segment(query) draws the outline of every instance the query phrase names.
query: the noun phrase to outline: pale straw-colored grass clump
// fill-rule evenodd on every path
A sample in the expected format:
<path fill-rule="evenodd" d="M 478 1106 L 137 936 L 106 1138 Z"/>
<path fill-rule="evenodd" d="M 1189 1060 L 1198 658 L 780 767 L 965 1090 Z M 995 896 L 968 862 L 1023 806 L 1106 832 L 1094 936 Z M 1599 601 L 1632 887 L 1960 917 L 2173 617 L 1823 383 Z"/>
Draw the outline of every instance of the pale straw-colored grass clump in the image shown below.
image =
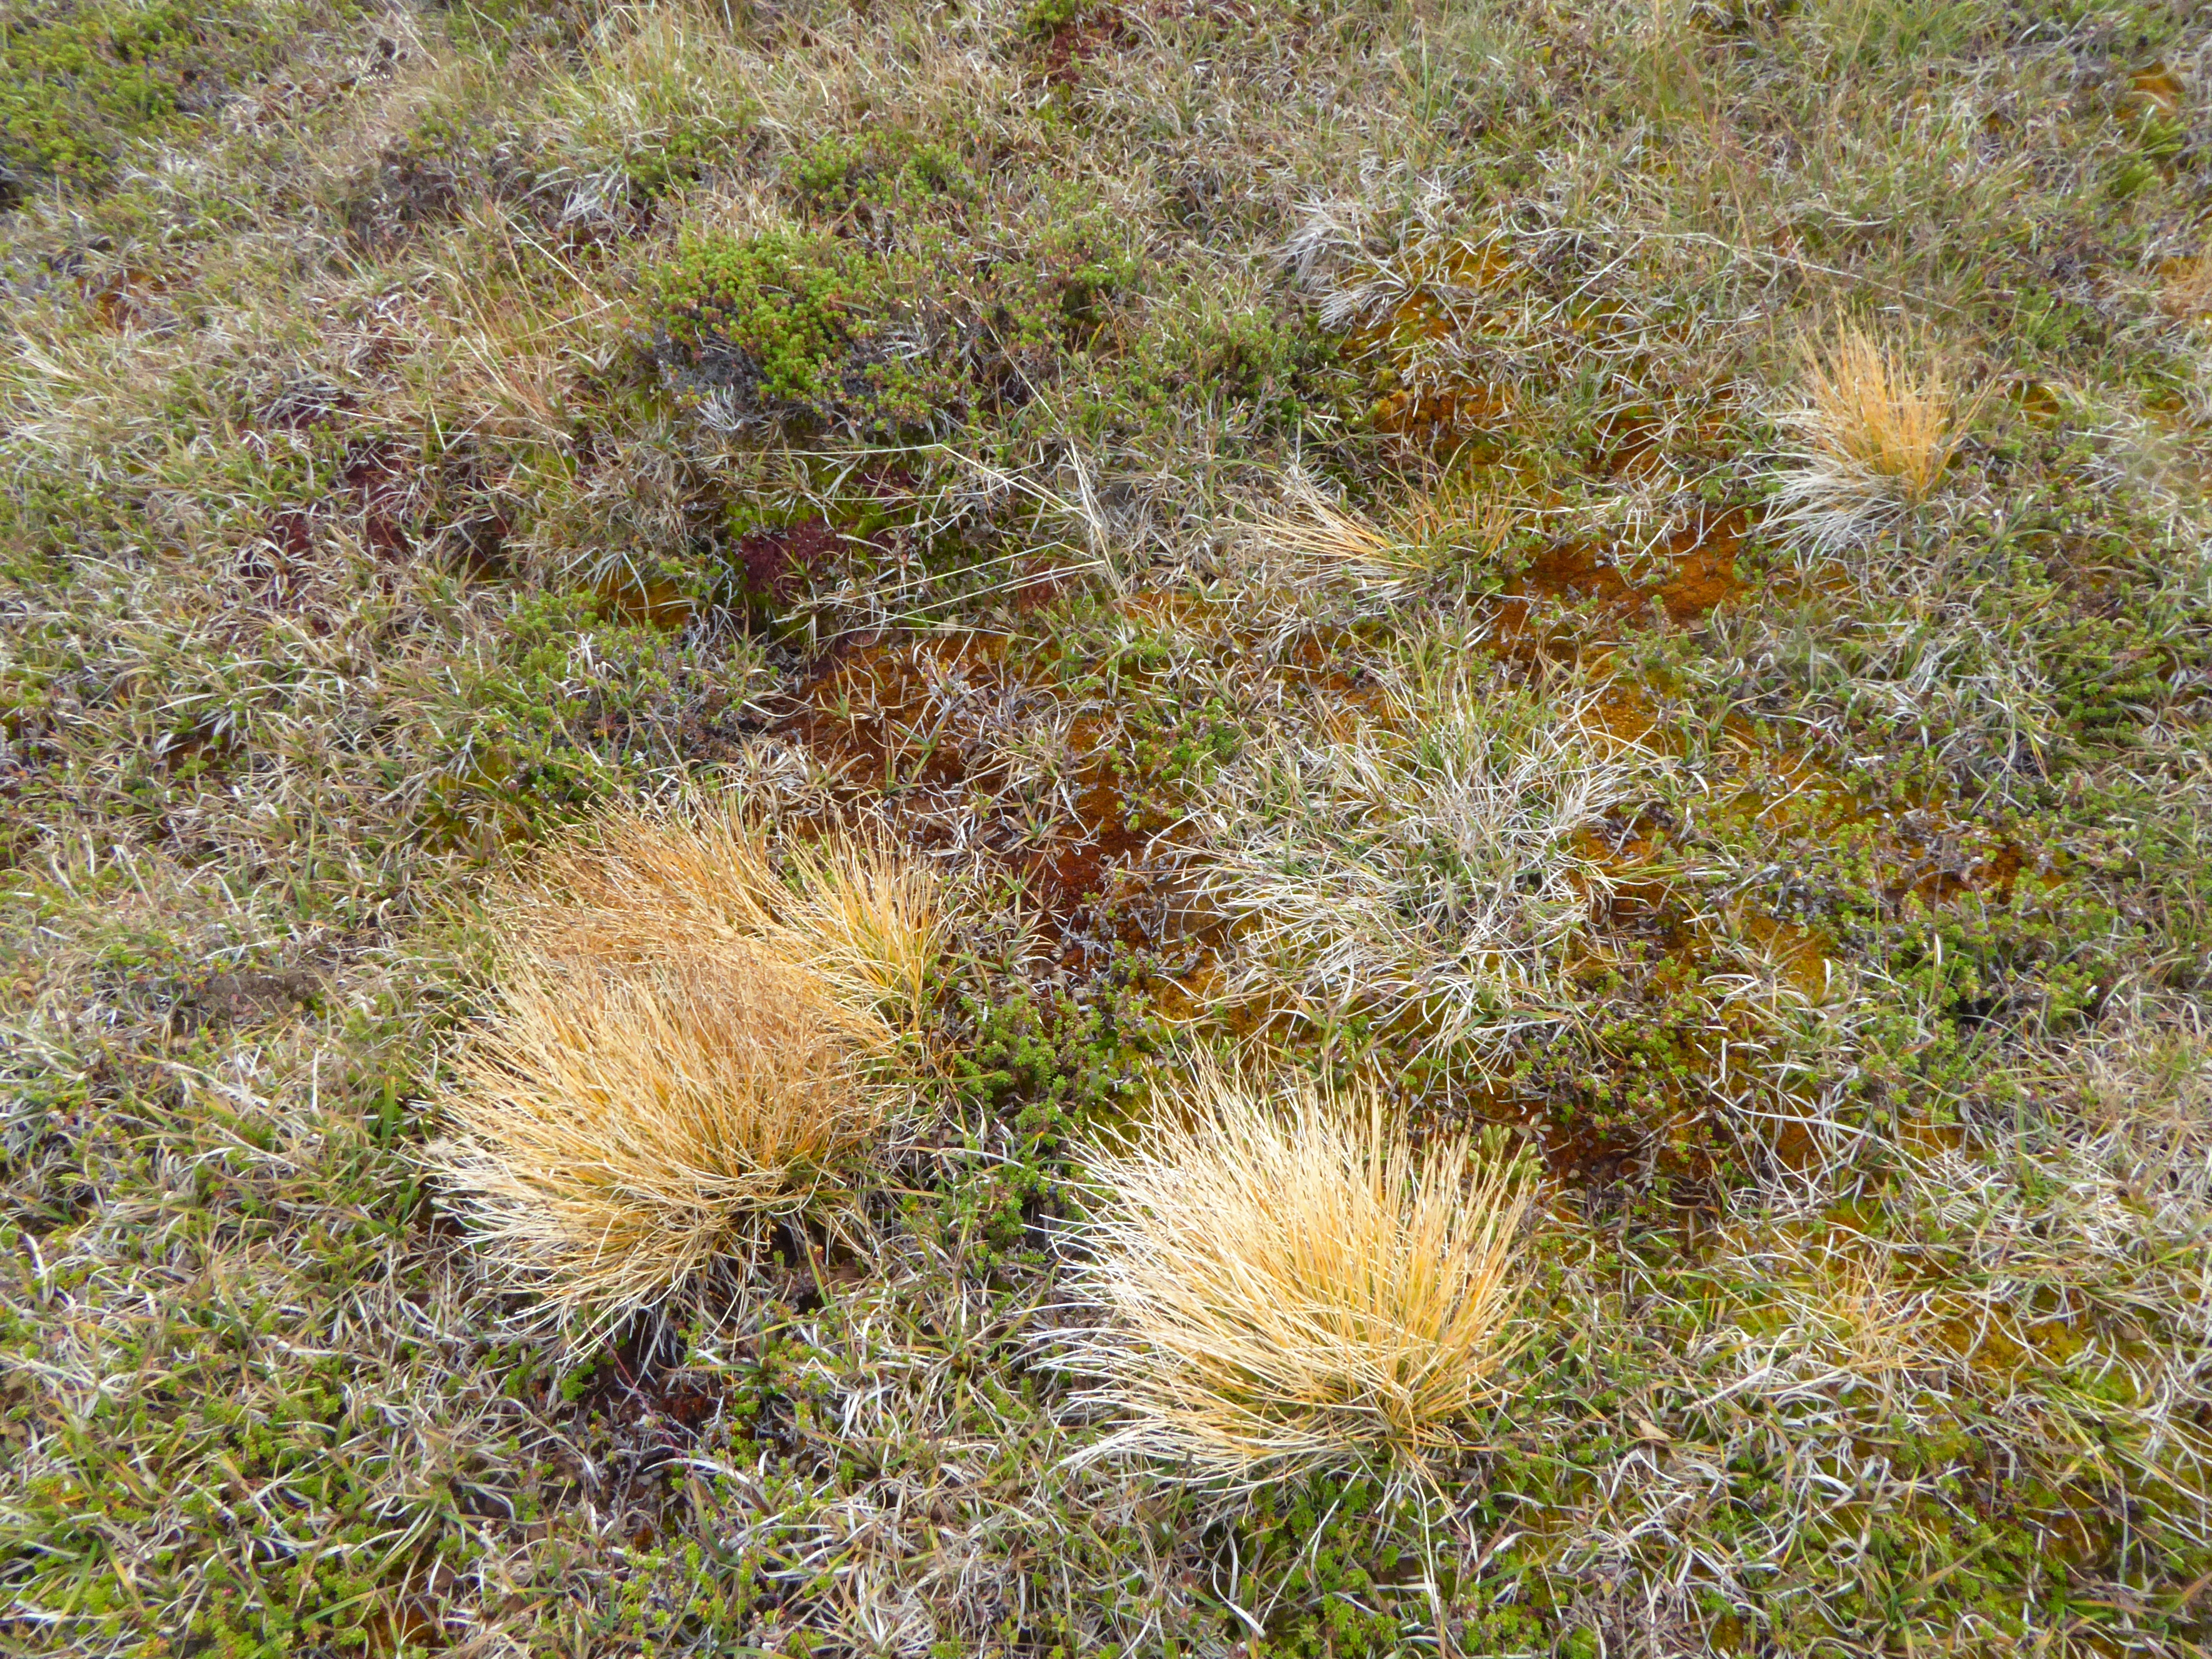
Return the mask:
<path fill-rule="evenodd" d="M 1226 992 L 1252 1010 L 1291 1009 L 1316 1024 L 1357 1012 L 1419 1040 L 1431 1053 L 1495 1056 L 1511 1035 L 1573 1006 L 1559 970 L 1607 877 L 1583 849 L 1585 835 L 1653 787 L 1661 758 L 1603 728 L 1596 691 L 1540 699 L 1492 685 L 1475 654 L 1443 634 L 1424 642 L 1403 668 L 1376 677 L 1381 708 L 1322 732 L 1293 728 L 1257 735 L 1219 793 L 1224 809 L 1203 890 L 1236 927 L 1238 949 Z"/>
<path fill-rule="evenodd" d="M 1206 1070 L 1131 1143 L 1097 1151 L 1087 1169 L 1096 1199 L 1075 1282 L 1092 1322 L 1073 1342 L 1067 1365 L 1098 1379 L 1081 1398 L 1123 1420 L 1089 1455 L 1135 1452 L 1239 1483 L 1309 1467 L 1385 1467 L 1419 1473 L 1464 1443 L 1468 1416 L 1496 1398 L 1499 1367 L 1516 1348 L 1515 1312 L 1522 1282 L 1517 1246 L 1533 1194 L 1526 1181 L 1504 1170 L 1477 1168 L 1468 1139 L 1448 1137 L 1418 1147 L 1372 1090 L 1333 1097 L 1303 1085 L 1283 1102 L 1216 1071 Z"/>
<path fill-rule="evenodd" d="M 1777 501 L 1781 524 L 1811 552 L 1826 552 L 1861 542 L 1936 491 L 1981 402 L 1962 398 L 1956 375 L 1940 349 L 1923 336 L 1885 340 L 1857 325 L 1844 324 L 1825 342 L 1807 347 L 1802 376 L 1803 404 L 1783 420 L 1805 443 L 1783 477 Z"/>
<path fill-rule="evenodd" d="M 536 1295 L 546 1317 L 590 1329 L 694 1283 L 719 1263 L 749 1261 L 776 1220 L 809 1211 L 834 1216 L 841 1170 L 882 1134 L 898 1097 L 884 1061 L 902 1030 L 918 1020 L 945 921 L 931 872 L 884 844 L 843 836 L 793 854 L 787 882 L 757 833 L 731 817 L 658 820 L 629 816 L 607 820 L 594 840 L 550 856 L 535 881 L 504 893 L 495 914 L 501 977 L 492 1009 L 457 1046 L 442 1103 L 448 1131 L 430 1152 L 453 1206 L 475 1234 L 493 1279 Z"/>
<path fill-rule="evenodd" d="M 620 969 L 525 968 L 501 988 L 495 1012 L 456 1054 L 446 1103 L 450 1133 L 435 1152 L 450 1191 L 499 1275 L 539 1292 L 550 1310 L 619 1313 L 652 1302 L 757 1242 L 762 1223 L 805 1209 L 830 1168 L 880 1129 L 887 1103 L 858 1064 L 879 1034 L 829 1000 L 818 981 L 770 957 L 730 953 Z"/>
<path fill-rule="evenodd" d="M 940 883 L 929 867 L 878 838 L 842 832 L 788 849 L 788 876 L 780 872 L 765 836 L 739 817 L 726 811 L 667 821 L 632 815 L 608 819 L 592 842 L 562 850 L 546 860 L 543 882 L 510 896 L 538 950 L 624 961 L 647 961 L 682 948 L 767 953 L 817 976 L 849 1006 L 871 1007 L 903 1030 L 916 1024 L 923 1012 L 929 973 L 945 949 L 948 921 Z"/>
<path fill-rule="evenodd" d="M 1458 561 L 1497 553 L 1510 532 L 1512 516 L 1506 504 L 1480 497 L 1463 482 L 1449 483 L 1428 492 L 1415 491 L 1382 524 L 1329 498 L 1302 476 L 1294 474 L 1286 494 L 1289 511 L 1266 516 L 1255 528 L 1255 544 L 1264 556 L 1282 562 L 1294 579 L 1322 582 L 1341 582 L 1371 598 L 1395 599 L 1413 592 Z"/>

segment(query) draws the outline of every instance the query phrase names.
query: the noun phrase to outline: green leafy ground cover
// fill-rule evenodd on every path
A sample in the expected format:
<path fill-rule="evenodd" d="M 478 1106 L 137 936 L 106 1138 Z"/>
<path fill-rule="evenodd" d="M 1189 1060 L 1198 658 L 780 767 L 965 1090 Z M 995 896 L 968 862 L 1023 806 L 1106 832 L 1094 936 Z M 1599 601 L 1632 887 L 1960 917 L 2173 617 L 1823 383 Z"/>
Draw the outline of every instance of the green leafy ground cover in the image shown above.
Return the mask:
<path fill-rule="evenodd" d="M 1 1642 L 22 1653 L 2186 1654 L 2201 1650 L 2212 1566 L 2212 1063 L 2203 1023 L 2208 940 L 2212 40 L 2192 6 L 2078 0 L 971 5 L 299 7 L 40 6 L 0 14 L 0 697 Z M 933 1036 L 953 1058 L 870 1202 L 868 1249 L 794 1235 L 750 1299 L 638 1323 L 573 1366 L 486 1292 L 417 1160 L 443 1044 L 482 1005 L 472 904 L 487 878 L 602 805 L 738 792 L 786 823 L 873 812 L 969 884 Z M 1381 1076 L 1421 1123 L 1478 1121 L 1547 1171 L 1524 1346 L 1477 1453 L 1423 1492 L 1330 1474 L 1241 1496 L 1076 1455 L 1097 1435 L 1050 1364 L 1072 1146 L 1134 1112 L 1157 1069 L 1232 1045 L 1332 1077 Z M 1802 445 L 1803 346 L 1851 319 L 1950 369 L 1976 411 L 1938 489 L 1844 547 L 1808 551 L 1773 508 Z M 1316 550 L 1330 509 L 1375 532 Z"/>

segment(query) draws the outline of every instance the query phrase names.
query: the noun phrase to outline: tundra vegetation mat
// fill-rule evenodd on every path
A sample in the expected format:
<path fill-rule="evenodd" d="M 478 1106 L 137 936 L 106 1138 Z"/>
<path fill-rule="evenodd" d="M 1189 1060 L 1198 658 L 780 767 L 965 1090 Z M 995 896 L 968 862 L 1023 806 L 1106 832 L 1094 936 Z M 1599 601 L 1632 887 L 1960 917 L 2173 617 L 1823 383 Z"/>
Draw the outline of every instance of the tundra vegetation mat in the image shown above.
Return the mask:
<path fill-rule="evenodd" d="M 2190 1655 L 2212 1637 L 2212 25 L 2190 0 L 709 0 L 599 7 L 556 0 L 0 0 L 0 1649 L 37 1655 Z M 803 889 L 811 836 L 863 833 L 942 881 L 949 945 L 882 1041 L 906 1095 L 870 1164 L 759 1218 L 741 1262 L 617 1320 L 552 1330 L 438 1172 L 466 1036 L 497 1013 L 512 884 L 611 811 L 718 811 L 736 802 Z M 1084 1156 L 1202 1061 L 1386 1103 L 1431 1170 L 1457 1138 L 1522 1171 L 1516 1323 L 1419 1475 L 1346 1454 L 1241 1482 L 1152 1454 L 1083 1369 Z"/>

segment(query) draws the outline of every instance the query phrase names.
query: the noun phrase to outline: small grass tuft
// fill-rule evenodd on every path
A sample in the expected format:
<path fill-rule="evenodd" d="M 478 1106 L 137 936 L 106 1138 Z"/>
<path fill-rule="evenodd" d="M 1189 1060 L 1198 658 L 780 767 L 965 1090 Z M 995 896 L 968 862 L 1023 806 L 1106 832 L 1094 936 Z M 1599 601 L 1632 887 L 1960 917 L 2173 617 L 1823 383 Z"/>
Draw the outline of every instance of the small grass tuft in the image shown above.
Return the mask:
<path fill-rule="evenodd" d="M 1808 446 L 1784 477 L 1777 501 L 1784 524 L 1814 552 L 1826 552 L 1861 542 L 1936 491 L 1980 402 L 1961 402 L 1953 369 L 1924 338 L 1885 341 L 1856 325 L 1844 324 L 1825 344 L 1808 345 L 1803 374 L 1805 405 L 1785 418 L 1785 422 Z"/>
<path fill-rule="evenodd" d="M 1432 491 L 1414 494 L 1383 525 L 1333 501 L 1302 475 L 1294 473 L 1289 495 L 1291 512 L 1264 518 L 1255 529 L 1255 540 L 1263 551 L 1280 555 L 1297 574 L 1323 581 L 1340 580 L 1374 598 L 1396 598 L 1417 589 L 1455 563 L 1474 556 L 1496 555 L 1512 528 L 1510 511 L 1500 501 L 1480 499 L 1464 478 L 1453 478 Z"/>
<path fill-rule="evenodd" d="M 1071 1364 L 1103 1379 L 1082 1398 L 1126 1414 L 1128 1421 L 1090 1455 L 1136 1451 L 1243 1482 L 1296 1468 L 1358 1467 L 1377 1459 L 1416 1471 L 1462 1443 L 1462 1420 L 1493 1396 L 1495 1370 L 1514 1347 L 1512 1316 L 1520 1290 L 1516 1248 L 1532 1193 L 1510 1170 L 1474 1173 L 1470 1143 L 1448 1137 L 1417 1148 L 1375 1091 L 1333 1097 L 1304 1085 L 1284 1109 L 1249 1085 L 1206 1068 L 1136 1143 L 1093 1153 L 1086 1171 L 1101 1200 L 1083 1231 L 1091 1252 L 1077 1273 L 1080 1297 L 1101 1318 L 1075 1343 Z"/>
<path fill-rule="evenodd" d="M 839 1006 L 819 980 L 763 951 L 617 967 L 528 965 L 501 990 L 496 1012 L 457 1053 L 445 1103 L 451 1129 L 429 1154 L 501 1280 L 542 1297 L 545 1314 L 597 1328 L 696 1280 L 723 1256 L 758 1249 L 764 1224 L 808 1208 L 834 1162 L 860 1148 L 884 1121 L 885 1095 L 862 1075 L 861 1060 L 884 1034 Z"/>

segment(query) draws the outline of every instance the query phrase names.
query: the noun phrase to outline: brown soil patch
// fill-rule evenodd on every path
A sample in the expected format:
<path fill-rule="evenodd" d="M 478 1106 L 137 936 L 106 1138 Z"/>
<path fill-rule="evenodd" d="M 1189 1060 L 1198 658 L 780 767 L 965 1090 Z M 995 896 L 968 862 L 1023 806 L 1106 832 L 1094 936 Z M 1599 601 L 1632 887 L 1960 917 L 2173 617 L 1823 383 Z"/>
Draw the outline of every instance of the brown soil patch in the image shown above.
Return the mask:
<path fill-rule="evenodd" d="M 910 789 L 939 791 L 967 781 L 969 749 L 949 729 L 960 701 L 1003 690 L 1007 683 L 996 653 L 988 642 L 969 635 L 933 635 L 889 641 L 862 635 L 835 645 L 793 695 L 800 705 L 778 728 L 825 757 L 854 785 L 889 793 Z"/>
<path fill-rule="evenodd" d="M 152 326 L 163 320 L 157 301 L 169 291 L 169 283 L 156 273 L 126 265 L 108 276 L 83 287 L 87 303 L 102 325 L 117 331 Z"/>
<path fill-rule="evenodd" d="M 1097 782 L 1086 788 L 1078 799 L 1074 822 L 1080 837 L 1060 846 L 1026 854 L 1024 862 L 1033 888 L 1054 911 L 1071 911 L 1086 901 L 1108 897 L 1115 872 L 1129 869 L 1140 860 L 1151 842 L 1150 836 L 1131 830 L 1125 819 L 1123 798 L 1110 784 Z"/>
<path fill-rule="evenodd" d="M 1377 401 L 1371 412 L 1375 426 L 1385 433 L 1414 441 L 1434 452 L 1462 451 L 1492 434 L 1504 419 L 1510 406 L 1502 390 L 1481 384 L 1467 383 L 1391 392 Z"/>
<path fill-rule="evenodd" d="M 411 494 L 408 468 L 390 447 L 380 443 L 368 445 L 349 460 L 341 477 L 345 489 L 352 494 L 362 516 L 362 538 L 367 547 L 380 556 L 395 556 L 404 553 L 409 544 L 404 523 Z"/>

